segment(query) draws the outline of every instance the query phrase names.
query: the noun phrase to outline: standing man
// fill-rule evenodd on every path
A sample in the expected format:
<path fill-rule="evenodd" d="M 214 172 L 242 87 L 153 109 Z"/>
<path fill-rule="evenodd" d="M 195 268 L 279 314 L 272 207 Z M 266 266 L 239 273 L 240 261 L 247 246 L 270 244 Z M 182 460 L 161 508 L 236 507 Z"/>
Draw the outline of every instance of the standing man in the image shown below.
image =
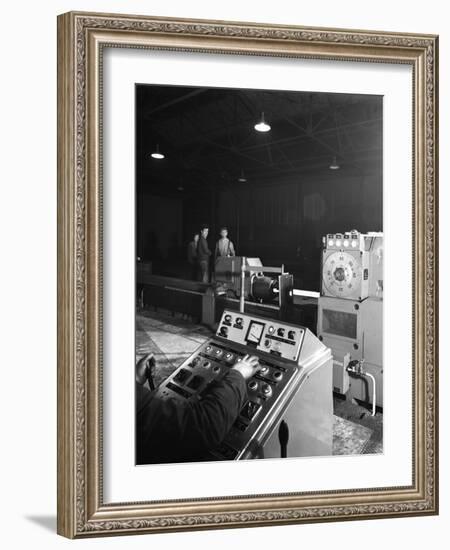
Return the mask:
<path fill-rule="evenodd" d="M 208 246 L 207 237 L 209 232 L 209 228 L 207 226 L 203 226 L 201 230 L 200 237 L 198 244 L 197 251 L 197 256 L 199 264 L 200 272 L 200 280 L 205 283 L 209 283 L 209 264 L 211 253 Z"/>
<path fill-rule="evenodd" d="M 220 231 L 220 239 L 217 241 L 215 251 L 215 261 L 220 257 L 228 257 L 235 256 L 235 249 L 232 241 L 228 237 L 228 230 L 226 227 L 222 227 Z"/>
<path fill-rule="evenodd" d="M 198 276 L 198 255 L 197 250 L 199 239 L 199 233 L 195 233 L 192 241 L 188 244 L 187 255 L 188 263 L 190 264 L 191 272 L 191 280 L 197 280 Z"/>

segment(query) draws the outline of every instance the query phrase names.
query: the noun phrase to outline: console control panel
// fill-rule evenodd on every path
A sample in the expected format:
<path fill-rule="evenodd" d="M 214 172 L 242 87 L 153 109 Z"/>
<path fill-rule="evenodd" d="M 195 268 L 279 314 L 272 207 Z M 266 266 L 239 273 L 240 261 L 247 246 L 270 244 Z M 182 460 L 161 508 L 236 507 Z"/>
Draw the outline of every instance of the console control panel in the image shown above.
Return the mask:
<path fill-rule="evenodd" d="M 245 346 L 249 349 L 249 354 L 254 349 L 292 361 L 297 361 L 303 340 L 305 330 L 301 327 L 296 327 L 274 320 L 265 319 L 235 312 L 224 311 L 216 333 L 217 337 Z"/>
<path fill-rule="evenodd" d="M 235 312 L 225 311 L 217 328 L 216 335 L 203 344 L 157 388 L 159 398 L 180 400 L 201 399 L 210 385 L 224 377 L 229 370 L 247 354 L 257 355 L 259 362 L 259 370 L 252 378 L 246 381 L 247 396 L 243 406 L 235 422 L 222 445 L 212 453 L 212 459 L 238 459 L 247 447 L 249 443 L 261 430 L 269 417 L 282 401 L 301 369 L 297 361 L 305 336 L 305 329 L 277 321 Z"/>

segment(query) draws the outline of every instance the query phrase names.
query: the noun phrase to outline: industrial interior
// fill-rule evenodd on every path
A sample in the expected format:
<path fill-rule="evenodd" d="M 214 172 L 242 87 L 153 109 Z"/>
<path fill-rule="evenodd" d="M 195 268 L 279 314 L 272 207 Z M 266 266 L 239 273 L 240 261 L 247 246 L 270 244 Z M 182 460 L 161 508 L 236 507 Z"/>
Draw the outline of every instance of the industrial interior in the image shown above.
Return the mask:
<path fill-rule="evenodd" d="M 208 88 L 136 84 L 136 359 L 152 352 L 156 362 L 153 377 L 147 383 L 160 399 L 182 403 L 199 398 L 248 353 L 258 356 L 258 372 L 247 381 L 245 403 L 223 441 L 204 456 L 204 460 L 229 460 L 383 453 L 383 352 L 382 333 L 383 291 L 382 96 L 270 90 Z M 212 255 L 199 267 L 187 250 L 200 254 L 194 235 L 205 242 Z M 224 228 L 232 247 L 217 255 L 218 241 Z"/>

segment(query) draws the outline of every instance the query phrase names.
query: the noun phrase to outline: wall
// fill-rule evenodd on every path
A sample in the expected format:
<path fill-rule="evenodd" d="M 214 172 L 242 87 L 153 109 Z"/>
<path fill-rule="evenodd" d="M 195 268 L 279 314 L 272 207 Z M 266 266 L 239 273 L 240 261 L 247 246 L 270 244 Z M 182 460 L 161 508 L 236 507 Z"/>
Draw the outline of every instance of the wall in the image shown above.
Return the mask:
<path fill-rule="evenodd" d="M 226 225 L 238 254 L 254 257 L 260 257 L 265 265 L 276 266 L 284 264 L 287 270 L 294 274 L 296 287 L 306 290 L 319 290 L 320 279 L 321 239 L 324 234 L 356 229 L 362 232 L 382 230 L 382 187 L 380 178 L 372 176 L 349 177 L 337 170 L 327 177 L 303 177 L 301 181 L 278 181 L 261 186 L 255 185 L 234 186 L 230 189 L 206 190 L 201 193 L 186 193 L 177 198 L 140 195 L 137 200 L 138 222 L 138 255 L 143 259 L 153 259 L 155 272 L 182 276 L 185 262 L 185 249 L 194 234 L 204 222 L 210 226 L 209 245 L 213 247 L 221 227 Z"/>
<path fill-rule="evenodd" d="M 442 337 L 441 358 L 441 515 L 436 517 L 321 524 L 132 537 L 71 542 L 54 535 L 56 503 L 56 111 L 56 14 L 73 9 L 272 22 L 304 25 L 380 29 L 398 31 L 441 33 L 441 57 L 444 70 L 450 55 L 450 35 L 446 3 L 437 0 L 401 2 L 382 0 L 373 5 L 354 0 L 338 3 L 328 0 L 307 3 L 282 0 L 271 2 L 232 0 L 225 2 L 167 0 L 163 3 L 128 0 L 66 0 L 39 2 L 19 0 L 2 5 L 3 28 L 0 36 L 2 56 L 1 119 L 2 161 L 0 165 L 0 226 L 2 267 L 0 271 L 0 347 L 1 381 L 0 416 L 2 420 L 1 491 L 2 547 L 9 549 L 114 548 L 159 548 L 191 550 L 245 548 L 272 549 L 280 547 L 327 549 L 352 546 L 366 550 L 387 550 L 398 544 L 407 550 L 442 549 L 447 547 L 450 533 L 450 471 L 450 400 L 446 397 L 450 386 L 450 353 Z M 441 165 L 442 244 L 440 261 L 442 273 L 450 272 L 450 260 L 446 236 L 450 234 L 450 185 L 450 164 L 444 161 Z M 441 116 L 440 147 L 444 155 L 450 148 L 450 71 L 441 70 Z M 450 332 L 449 307 L 442 307 L 441 330 L 444 335 Z M 443 305 L 450 304 L 450 286 L 442 283 L 440 292 Z"/>
<path fill-rule="evenodd" d="M 289 271 L 294 273 L 296 286 L 308 290 L 319 290 L 320 275 L 321 237 L 328 233 L 341 232 L 355 228 L 362 232 L 382 230 L 382 202 L 381 181 L 374 177 L 347 177 L 335 171 L 331 176 L 322 179 L 304 177 L 301 182 L 276 183 L 262 187 L 252 186 L 236 188 L 232 191 L 225 190 L 219 193 L 216 218 L 218 226 L 225 225 L 229 228 L 230 236 L 235 243 L 239 254 L 260 257 L 265 265 L 277 265 L 284 264 Z"/>
<path fill-rule="evenodd" d="M 142 260 L 155 259 L 165 260 L 178 254 L 179 250 L 182 246 L 183 242 L 183 236 L 182 232 L 183 222 L 183 211 L 181 199 L 175 198 L 155 196 L 146 194 L 138 197 L 137 204 L 137 251 L 138 255 Z"/>

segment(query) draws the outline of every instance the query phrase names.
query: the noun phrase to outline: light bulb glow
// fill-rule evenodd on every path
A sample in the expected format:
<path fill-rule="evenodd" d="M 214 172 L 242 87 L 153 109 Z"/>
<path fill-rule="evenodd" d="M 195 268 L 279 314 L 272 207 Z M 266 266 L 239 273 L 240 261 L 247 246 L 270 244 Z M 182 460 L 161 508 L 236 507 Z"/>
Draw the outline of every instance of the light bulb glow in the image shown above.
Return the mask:
<path fill-rule="evenodd" d="M 268 124 L 264 122 L 260 122 L 256 124 L 255 124 L 254 128 L 259 132 L 265 133 L 263 132 L 268 132 L 271 130 L 271 126 Z"/>
<path fill-rule="evenodd" d="M 334 247 L 334 242 L 333 240 L 329 240 L 328 242 L 328 246 L 332 247 L 333 245 Z"/>
<path fill-rule="evenodd" d="M 262 112 L 260 122 L 254 125 L 255 130 L 263 133 L 268 132 L 271 130 L 271 126 L 266 122 L 264 116 L 264 112 Z"/>
<path fill-rule="evenodd" d="M 349 247 L 349 241 L 347 240 L 345 240 L 343 244 L 344 244 L 344 247 Z"/>
<path fill-rule="evenodd" d="M 352 247 L 355 248 L 357 247 L 357 241 L 355 240 L 353 240 L 351 244 Z"/>
<path fill-rule="evenodd" d="M 341 240 L 336 240 L 336 246 L 339 247 L 341 246 Z"/>
<path fill-rule="evenodd" d="M 165 155 L 164 154 L 160 152 L 159 145 L 160 144 L 156 144 L 156 150 L 151 153 L 151 157 L 155 159 L 164 159 L 165 157 Z"/>

